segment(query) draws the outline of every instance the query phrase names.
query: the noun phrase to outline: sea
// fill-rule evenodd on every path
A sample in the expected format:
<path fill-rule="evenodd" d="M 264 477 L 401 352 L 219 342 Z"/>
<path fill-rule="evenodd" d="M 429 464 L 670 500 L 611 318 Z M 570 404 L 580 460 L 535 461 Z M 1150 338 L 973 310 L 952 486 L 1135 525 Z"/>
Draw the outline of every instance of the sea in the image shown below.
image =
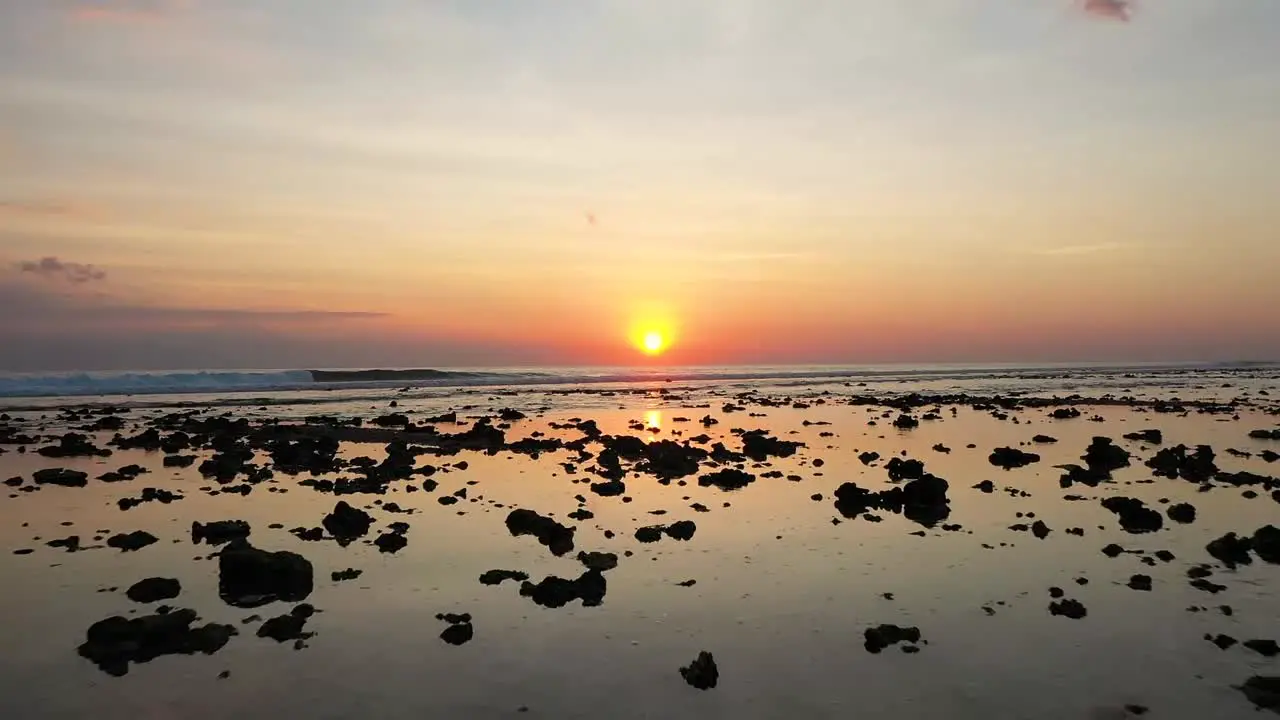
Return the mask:
<path fill-rule="evenodd" d="M 1213 377 L 1268 377 L 1280 371 L 1280 362 L 1241 361 L 1231 362 L 1121 363 L 780 365 L 755 365 L 447 368 L 199 369 L 135 371 L 28 373 L 0 372 L 0 406 L 21 408 L 95 402 L 133 406 L 164 406 L 172 404 L 306 404 L 353 401 L 383 396 L 388 389 L 448 394 L 452 390 L 512 387 L 550 389 L 579 386 L 649 387 L 659 383 L 679 383 L 686 386 L 769 387 L 864 384 L 874 389 L 931 392 L 1121 393 L 1137 385 L 1170 389 L 1193 388 Z"/>

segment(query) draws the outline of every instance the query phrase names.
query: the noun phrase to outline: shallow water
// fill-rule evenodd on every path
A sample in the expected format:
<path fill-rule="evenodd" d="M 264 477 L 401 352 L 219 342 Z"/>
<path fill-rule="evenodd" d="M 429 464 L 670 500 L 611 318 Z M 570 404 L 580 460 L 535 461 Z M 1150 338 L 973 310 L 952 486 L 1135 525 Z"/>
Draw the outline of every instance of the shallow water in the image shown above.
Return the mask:
<path fill-rule="evenodd" d="M 303 542 L 287 529 L 316 526 L 337 500 L 280 473 L 245 497 L 201 493 L 213 484 L 194 469 L 162 469 L 159 454 L 117 450 L 111 458 L 55 460 L 16 452 L 0 455 L 0 479 L 49 467 L 84 468 L 91 477 L 136 461 L 153 471 L 130 482 L 19 492 L 0 500 L 0 548 L 34 548 L 32 555 L 0 554 L 5 590 L 0 599 L 0 717 L 424 717 L 639 718 L 646 717 L 1121 718 L 1126 704 L 1144 705 L 1159 718 L 1257 717 L 1236 686 L 1252 674 L 1277 675 L 1277 663 L 1238 646 L 1224 651 L 1203 639 L 1204 633 L 1278 639 L 1278 570 L 1263 563 L 1213 573 L 1229 590 L 1212 596 L 1187 585 L 1186 568 L 1212 560 L 1203 547 L 1221 534 L 1280 523 L 1280 506 L 1266 492 L 1247 500 L 1237 488 L 1153 477 L 1142 463 L 1156 448 L 1120 436 L 1149 427 L 1163 430 L 1164 444 L 1213 445 L 1221 470 L 1278 474 L 1258 453 L 1280 442 L 1249 439 L 1248 430 L 1277 426 L 1261 390 L 1277 394 L 1275 378 L 1254 377 L 1227 390 L 1207 378 L 1175 388 L 1135 381 L 1134 395 L 1226 400 L 1247 391 L 1260 401 L 1238 415 L 1160 414 L 1132 407 L 1083 407 L 1084 418 L 1057 421 L 1043 409 L 1023 409 L 1004 421 L 963 405 L 910 431 L 896 430 L 885 408 L 844 405 L 842 397 L 884 389 L 826 384 L 761 387 L 760 396 L 826 399 L 803 409 L 759 406 L 726 415 L 719 406 L 744 385 L 711 383 L 671 394 L 544 391 L 400 394 L 315 406 L 233 407 L 236 415 L 291 418 L 320 413 L 373 417 L 394 397 L 410 416 L 470 405 L 461 417 L 516 406 L 530 414 L 506 430 L 509 441 L 538 431 L 575 439 L 548 424 L 592 417 L 606 433 L 679 438 L 703 433 L 702 425 L 674 421 L 711 414 L 722 421 L 706 432 L 737 450 L 730 428 L 764 428 L 777 437 L 806 443 L 797 455 L 750 468 L 757 481 L 735 492 L 628 475 L 627 502 L 590 493 L 586 462 L 571 476 L 561 466 L 573 453 L 421 456 L 419 463 L 468 465 L 436 474 L 436 491 L 342 496 L 376 517 L 370 540 L 392 521 L 409 522 L 408 547 L 391 556 L 366 543 Z M 291 603 L 244 611 L 218 599 L 216 547 L 191 544 L 191 522 L 246 519 L 256 548 L 299 552 L 315 565 L 313 636 L 301 650 L 257 636 L 244 617 L 281 615 Z M 234 623 L 242 632 L 214 655 L 164 656 L 111 678 L 75 652 L 90 625 L 110 615 L 152 612 L 122 594 L 131 583 L 149 576 L 178 577 L 184 590 L 170 605 L 198 610 L 204 622 Z M 878 523 L 840 517 L 832 493 L 846 480 L 876 491 L 890 486 L 883 462 L 902 452 L 949 482 L 951 532 L 924 528 L 888 511 Z M 573 557 L 579 549 L 635 553 L 606 574 L 608 591 L 600 607 L 543 608 L 520 595 L 516 583 L 482 586 L 477 576 L 495 567 L 574 579 L 583 569 Z M 1134 463 L 1097 488 L 1060 489 L 1056 464 L 1077 462 L 1094 435 L 1106 435 L 1134 454 Z M 1110 495 L 1134 496 L 1163 512 L 1162 500 L 1195 504 L 1197 522 L 1143 535 L 1127 534 L 1097 500 Z M 575 552 L 556 558 L 532 537 L 511 537 L 502 522 L 512 507 L 528 508 L 578 526 Z M 51 538 L 146 529 L 161 542 L 131 554 L 105 548 L 68 553 L 44 545 Z M 863 630 L 882 623 L 919 626 L 924 640 L 917 654 L 863 649 Z M 1059 443 L 1022 448 L 1042 455 L 1039 463 L 1005 472 L 986 460 L 992 448 L 1027 443 L 1037 432 L 1057 437 Z M 677 671 L 703 650 L 713 652 L 721 673 L 718 688 L 703 692 L 687 686 Z M 632 537 L 636 527 L 687 519 L 698 523 L 692 540 L 641 544 Z M 457 648 L 440 641 L 442 611 L 473 614 L 475 639 Z M 114 502 L 148 486 L 180 492 L 183 500 L 120 511 Z M 1081 621 L 1049 615 L 1051 585 L 1088 607 Z M 1170 550 L 1177 559 L 1151 567 L 1131 553 L 1110 559 L 1099 550 L 1112 542 L 1137 551 Z M 1008 528 L 1031 512 L 1053 529 L 1045 540 Z M 566 518 L 580 492 L 596 517 L 577 523 Z M 382 457 L 382 446 L 343 443 L 342 455 Z M 1125 586 L 1134 572 L 1153 576 L 1151 593 Z M 354 581 L 330 583 L 329 573 L 351 567 L 365 571 Z M 469 498 L 447 508 L 436 500 L 465 487 Z M 35 411 L 19 416 L 28 433 L 42 426 Z M 373 502 L 395 502 L 413 514 L 386 513 Z M 856 459 L 866 449 L 884 456 L 871 468 Z M 629 420 L 660 428 L 658 434 L 627 429 Z M 970 487 L 987 478 L 998 486 L 992 495 Z M 163 411 L 140 408 L 125 417 L 140 420 Z M 44 434 L 63 429 L 49 412 Z M 801 480 L 758 477 L 769 469 Z"/>

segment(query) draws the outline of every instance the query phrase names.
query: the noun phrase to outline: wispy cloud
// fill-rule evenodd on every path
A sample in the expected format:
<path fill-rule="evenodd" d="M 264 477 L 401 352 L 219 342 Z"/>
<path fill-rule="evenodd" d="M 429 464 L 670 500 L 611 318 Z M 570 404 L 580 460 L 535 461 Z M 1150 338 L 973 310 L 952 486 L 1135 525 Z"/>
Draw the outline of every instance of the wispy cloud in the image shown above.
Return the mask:
<path fill-rule="evenodd" d="M 6 201 L 0 200 L 0 216 L 72 218 L 82 218 L 95 214 L 93 209 L 83 204 L 49 200 L 21 201 Z"/>
<path fill-rule="evenodd" d="M 1128 22 L 1132 18 L 1133 3 L 1129 0 L 1082 0 L 1082 7 L 1085 12 L 1095 17 L 1113 21 Z"/>
<path fill-rule="evenodd" d="M 83 22 L 124 23 L 129 24 L 163 22 L 193 8 L 196 0 L 76 0 L 69 9 L 69 16 L 72 20 Z"/>
<path fill-rule="evenodd" d="M 48 280 L 69 282 L 75 284 L 81 284 L 106 280 L 107 275 L 105 271 L 93 265 L 71 262 L 64 262 L 53 256 L 48 256 L 36 261 L 23 261 L 14 265 L 19 272 L 34 274 Z"/>
<path fill-rule="evenodd" d="M 1063 246 L 1037 250 L 1035 254 L 1050 256 L 1073 256 L 1094 254 L 1118 251 L 1131 247 L 1123 243 L 1100 243 L 1094 244 Z"/>

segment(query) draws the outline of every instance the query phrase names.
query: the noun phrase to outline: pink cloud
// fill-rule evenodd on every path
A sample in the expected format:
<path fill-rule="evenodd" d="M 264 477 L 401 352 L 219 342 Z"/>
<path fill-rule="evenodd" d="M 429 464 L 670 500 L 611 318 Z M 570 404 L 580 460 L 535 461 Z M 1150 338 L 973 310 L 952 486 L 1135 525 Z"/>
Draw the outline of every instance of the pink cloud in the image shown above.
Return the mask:
<path fill-rule="evenodd" d="M 1131 18 L 1133 5 L 1131 0 L 1082 0 L 1082 7 L 1085 12 L 1096 17 L 1115 21 L 1128 22 Z"/>

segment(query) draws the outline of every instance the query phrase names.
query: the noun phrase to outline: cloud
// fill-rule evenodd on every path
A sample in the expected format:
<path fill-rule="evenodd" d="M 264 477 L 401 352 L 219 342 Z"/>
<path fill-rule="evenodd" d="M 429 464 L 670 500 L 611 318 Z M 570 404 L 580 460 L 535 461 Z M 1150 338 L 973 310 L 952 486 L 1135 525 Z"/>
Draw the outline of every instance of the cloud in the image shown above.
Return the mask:
<path fill-rule="evenodd" d="M 0 371 L 141 370 L 187 368 L 375 367 L 380 365 L 427 366 L 436 365 L 473 366 L 488 363 L 515 365 L 540 360 L 528 350 L 479 340 L 425 336 L 380 322 L 392 316 L 378 312 L 227 308 L 199 308 L 145 305 L 108 294 L 85 292 L 83 288 L 24 281 L 17 273 L 0 277 L 0 308 L 4 308 L 4 320 L 0 322 Z M 568 358 L 552 357 L 562 364 Z"/>
<path fill-rule="evenodd" d="M 53 256 L 46 256 L 37 261 L 24 261 L 14 264 L 18 271 L 22 273 L 31 273 L 48 280 L 61 280 L 77 284 L 106 280 L 107 273 L 93 265 L 71 262 L 64 262 Z"/>
<path fill-rule="evenodd" d="M 70 9 L 69 16 L 73 21 L 91 23 L 121 23 L 130 24 L 163 22 L 193 8 L 195 0 L 76 0 Z"/>
<path fill-rule="evenodd" d="M 91 209 L 83 205 L 57 201 L 0 201 L 0 216 L 37 217 L 72 218 L 83 218 L 94 214 Z"/>
<path fill-rule="evenodd" d="M 1108 20 L 1127 22 L 1131 19 L 1133 5 L 1130 0 L 1082 0 L 1082 7 L 1084 11 L 1092 16 Z"/>
<path fill-rule="evenodd" d="M 1036 250 L 1037 254 L 1049 256 L 1073 256 L 1112 252 L 1127 249 L 1129 245 L 1122 243 L 1101 243 L 1095 244 L 1064 246 Z"/>

